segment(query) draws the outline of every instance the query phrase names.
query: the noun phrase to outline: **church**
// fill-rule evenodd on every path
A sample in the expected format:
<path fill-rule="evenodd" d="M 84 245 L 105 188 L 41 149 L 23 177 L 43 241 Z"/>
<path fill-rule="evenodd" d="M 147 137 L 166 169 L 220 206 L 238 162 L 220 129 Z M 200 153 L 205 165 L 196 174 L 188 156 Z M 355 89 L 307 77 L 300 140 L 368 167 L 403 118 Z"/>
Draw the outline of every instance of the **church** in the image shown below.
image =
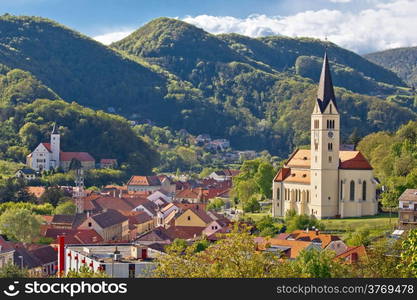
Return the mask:
<path fill-rule="evenodd" d="M 61 151 L 60 146 L 60 134 L 58 130 L 54 124 L 51 134 L 50 139 L 50 143 L 41 143 L 35 148 L 33 152 L 29 154 L 26 158 L 26 163 L 27 167 L 37 171 L 57 169 L 59 167 L 63 169 L 64 171 L 68 171 L 70 167 L 71 161 L 76 160 L 80 162 L 83 169 L 91 169 L 95 167 L 95 160 L 89 153 L 85 152 L 65 152 Z"/>
<path fill-rule="evenodd" d="M 314 216 L 320 219 L 327 218 L 334 218 L 357 217 L 377 214 L 378 206 L 376 195 L 376 188 L 377 182 L 373 175 L 372 167 L 363 155 L 358 151 L 345 151 L 340 149 L 340 116 L 334 92 L 327 54 L 325 53 L 315 105 L 311 117 L 311 144 L 310 149 L 296 149 L 290 156 L 273 180 L 272 217 L 284 217 L 287 211 L 293 210 L 298 214 L 302 214 Z"/>

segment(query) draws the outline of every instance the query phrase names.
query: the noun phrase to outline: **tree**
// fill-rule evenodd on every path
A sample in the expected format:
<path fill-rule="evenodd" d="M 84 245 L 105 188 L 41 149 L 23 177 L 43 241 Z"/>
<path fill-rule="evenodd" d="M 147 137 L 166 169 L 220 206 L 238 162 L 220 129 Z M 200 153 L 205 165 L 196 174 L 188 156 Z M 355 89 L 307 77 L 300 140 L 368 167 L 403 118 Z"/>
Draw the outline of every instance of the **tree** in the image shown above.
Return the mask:
<path fill-rule="evenodd" d="M 40 198 L 40 202 L 43 203 L 50 203 L 54 206 L 55 206 L 59 203 L 61 199 L 69 195 L 63 191 L 59 186 L 53 186 L 51 187 L 47 187 L 45 191 Z"/>
<path fill-rule="evenodd" d="M 11 239 L 15 239 L 21 242 L 26 243 L 30 243 L 34 241 L 38 237 L 40 233 L 40 228 L 41 222 L 37 216 L 27 209 L 21 208 L 14 209 L 9 209 L 4 212 L 0 217 L 0 231 Z"/>
<path fill-rule="evenodd" d="M 357 229 L 352 233 L 351 232 L 346 240 L 347 244 L 351 246 L 358 246 L 362 245 L 367 246 L 371 243 L 370 236 L 370 232 L 369 228 L 365 227 L 361 227 Z"/>
<path fill-rule="evenodd" d="M 153 274 L 154 277 L 167 278 L 265 278 L 286 277 L 287 263 L 279 260 L 279 257 L 269 255 L 268 253 L 256 251 L 256 244 L 247 229 L 238 229 L 236 226 L 231 233 L 225 234 L 223 239 L 221 239 L 216 243 L 211 245 L 204 250 L 197 253 L 192 250 L 187 250 L 181 254 L 177 252 L 167 251 L 167 255 L 164 255 L 157 258 L 157 266 Z"/>
<path fill-rule="evenodd" d="M 402 242 L 402 246 L 401 261 L 397 268 L 402 268 L 405 275 L 410 275 L 415 278 L 417 278 L 417 229 L 413 229 L 408 232 L 407 238 Z"/>
<path fill-rule="evenodd" d="M 22 268 L 12 263 L 7 263 L 7 264 L 1 267 L 0 270 L 0 278 L 25 278 L 29 277 L 28 270 L 26 269 L 20 269 Z"/>
<path fill-rule="evenodd" d="M 76 205 L 72 202 L 74 201 L 68 200 L 70 201 L 66 201 L 59 204 L 57 206 L 55 209 L 55 214 L 66 215 L 74 215 L 76 212 Z"/>
<path fill-rule="evenodd" d="M 308 228 L 310 229 L 315 228 L 322 230 L 324 229 L 324 225 L 320 222 L 313 216 L 303 215 L 298 215 L 293 211 L 289 210 L 285 218 L 285 223 L 287 227 L 287 232 L 291 232 L 295 230 L 304 230 Z"/>
<path fill-rule="evenodd" d="M 271 216 L 268 215 L 263 217 L 258 221 L 257 221 L 255 225 L 257 230 L 259 231 L 259 235 L 262 236 L 270 236 L 270 237 L 274 236 L 282 229 L 283 225 L 281 224 L 277 224 Z"/>
<path fill-rule="evenodd" d="M 246 212 L 254 213 L 259 211 L 260 210 L 260 206 L 259 201 L 258 201 L 256 196 L 252 196 L 251 198 L 243 203 L 243 211 Z"/>
<path fill-rule="evenodd" d="M 275 175 L 275 171 L 272 165 L 265 161 L 259 164 L 258 169 L 255 175 L 254 174 L 254 179 L 257 184 L 262 195 L 264 195 L 266 198 L 271 199 L 272 197 L 272 181 Z"/>
<path fill-rule="evenodd" d="M 290 277 L 313 278 L 333 278 L 348 277 L 351 272 L 348 266 L 335 261 L 335 254 L 332 252 L 324 250 L 323 251 L 313 249 L 309 250 L 302 250 L 296 260 L 291 266 L 292 273 Z"/>
<path fill-rule="evenodd" d="M 220 211 L 225 204 L 224 200 L 220 198 L 216 198 L 211 200 L 207 207 L 207 210 L 211 210 Z"/>

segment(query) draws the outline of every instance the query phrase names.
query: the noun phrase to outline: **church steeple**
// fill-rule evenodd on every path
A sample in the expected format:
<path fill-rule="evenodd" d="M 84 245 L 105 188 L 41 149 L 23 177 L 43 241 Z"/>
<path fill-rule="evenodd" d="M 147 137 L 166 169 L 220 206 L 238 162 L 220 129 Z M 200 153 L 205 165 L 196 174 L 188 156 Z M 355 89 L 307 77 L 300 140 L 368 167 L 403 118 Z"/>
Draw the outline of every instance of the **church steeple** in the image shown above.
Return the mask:
<path fill-rule="evenodd" d="M 330 69 L 327 54 L 327 50 L 324 56 L 322 69 L 320 79 L 317 96 L 317 103 L 322 113 L 323 113 L 328 105 L 331 101 L 337 110 L 337 107 L 332 80 L 330 72 Z"/>

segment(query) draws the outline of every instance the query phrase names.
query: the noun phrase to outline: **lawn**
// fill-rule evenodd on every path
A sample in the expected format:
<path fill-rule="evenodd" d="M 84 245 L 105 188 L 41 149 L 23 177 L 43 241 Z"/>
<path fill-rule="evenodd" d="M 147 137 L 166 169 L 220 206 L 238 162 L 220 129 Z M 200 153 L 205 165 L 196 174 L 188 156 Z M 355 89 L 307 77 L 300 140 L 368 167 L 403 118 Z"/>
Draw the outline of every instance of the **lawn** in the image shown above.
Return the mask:
<path fill-rule="evenodd" d="M 389 214 L 385 213 L 374 216 L 364 217 L 351 218 L 339 219 L 326 219 L 321 221 L 325 226 L 326 230 L 341 230 L 352 231 L 358 228 L 363 227 L 367 227 L 372 230 L 386 230 L 393 229 L 398 222 L 398 218 L 396 214 L 392 214 L 391 223 L 390 226 L 390 221 Z"/>

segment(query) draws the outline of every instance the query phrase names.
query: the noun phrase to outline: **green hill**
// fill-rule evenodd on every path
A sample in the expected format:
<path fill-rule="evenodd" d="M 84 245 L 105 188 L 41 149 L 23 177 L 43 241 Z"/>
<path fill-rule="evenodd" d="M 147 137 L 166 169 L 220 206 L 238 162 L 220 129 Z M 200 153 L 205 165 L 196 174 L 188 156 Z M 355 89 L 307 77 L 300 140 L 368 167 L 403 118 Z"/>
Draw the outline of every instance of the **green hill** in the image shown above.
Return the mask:
<path fill-rule="evenodd" d="M 108 47 L 52 21 L 35 17 L 17 17 L 7 15 L 0 17 L 0 64 L 4 65 L 3 75 L 0 98 L 11 109 L 21 104 L 33 110 L 25 113 L 38 125 L 46 128 L 56 115 L 38 115 L 36 106 L 30 104 L 37 98 L 62 99 L 70 103 L 74 101 L 89 108 L 108 110 L 141 122 L 149 120 L 160 127 L 167 126 L 175 130 L 184 128 L 192 134 L 209 133 L 214 137 L 230 139 L 233 147 L 239 149 L 267 150 L 276 155 L 287 155 L 294 146 L 306 144 L 309 139 L 309 118 L 316 93 L 320 61 L 327 44 L 329 48 L 335 80 L 341 88 L 336 91 L 343 116 L 343 137 L 345 142 L 354 130 L 363 135 L 380 130 L 394 130 L 406 121 L 416 119 L 415 105 L 403 100 L 402 95 L 409 96 L 409 92 L 395 74 L 335 45 L 314 40 L 276 37 L 253 39 L 235 35 L 213 35 L 184 22 L 166 18 L 155 19 L 126 38 Z M 84 141 L 85 149 L 100 157 L 114 154 L 107 143 Z M 96 131 L 86 133 L 108 137 L 113 144 L 121 132 L 106 133 L 105 124 L 94 127 Z M 21 88 L 13 89 L 20 81 L 13 81 L 13 69 L 20 69 L 20 78 L 30 86 L 20 97 Z M 12 136 L 24 123 L 9 124 L 14 116 L 6 115 L 4 126 L 13 126 Z M 62 116 L 63 127 L 77 126 L 77 134 L 84 136 L 82 129 Z M 391 101 L 384 99 L 392 94 L 399 96 Z M 48 102 L 51 109 L 64 103 L 58 100 L 59 105 Z M 124 160 L 129 161 L 128 152 L 123 152 Z M 380 99 L 369 95 L 381 95 Z M 125 144 L 130 142 L 122 138 Z M 34 113 L 38 119 L 31 117 Z"/>
<path fill-rule="evenodd" d="M 401 48 L 387 50 L 379 52 L 371 53 L 363 56 L 372 62 L 381 66 L 394 72 L 401 78 L 410 85 L 417 86 L 417 47 L 407 47 Z"/>

